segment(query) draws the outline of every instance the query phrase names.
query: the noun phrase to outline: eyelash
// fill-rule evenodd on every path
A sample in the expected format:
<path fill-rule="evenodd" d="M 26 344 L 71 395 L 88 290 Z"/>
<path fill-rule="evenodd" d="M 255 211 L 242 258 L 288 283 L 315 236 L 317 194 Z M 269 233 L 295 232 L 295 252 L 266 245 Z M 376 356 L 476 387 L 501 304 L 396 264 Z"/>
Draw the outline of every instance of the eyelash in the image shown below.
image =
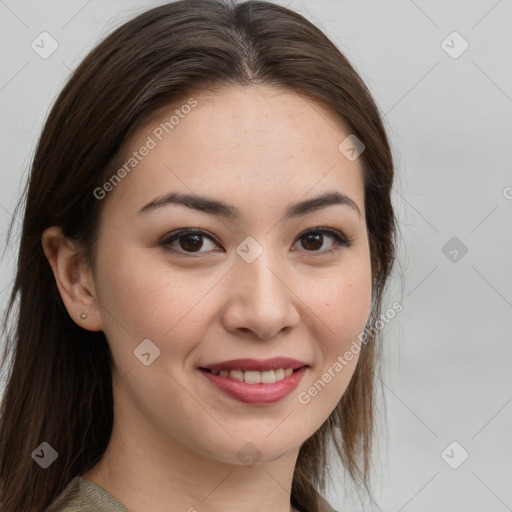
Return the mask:
<path fill-rule="evenodd" d="M 332 248 L 322 251 L 304 251 L 313 254 L 317 253 L 321 256 L 337 252 L 343 248 L 349 248 L 352 244 L 352 239 L 344 236 L 342 233 L 332 229 L 323 227 L 316 227 L 305 231 L 298 236 L 297 239 L 298 240 L 311 233 L 315 234 L 330 235 L 335 241 Z M 182 237 L 188 235 L 197 235 L 208 238 L 215 243 L 218 244 L 215 239 L 202 230 L 197 229 L 186 228 L 171 233 L 159 242 L 159 245 L 164 247 L 166 251 L 179 254 L 185 257 L 194 258 L 202 257 L 201 254 L 207 254 L 207 252 L 203 253 L 199 252 L 195 253 L 191 252 L 186 252 L 173 248 L 170 244 Z"/>

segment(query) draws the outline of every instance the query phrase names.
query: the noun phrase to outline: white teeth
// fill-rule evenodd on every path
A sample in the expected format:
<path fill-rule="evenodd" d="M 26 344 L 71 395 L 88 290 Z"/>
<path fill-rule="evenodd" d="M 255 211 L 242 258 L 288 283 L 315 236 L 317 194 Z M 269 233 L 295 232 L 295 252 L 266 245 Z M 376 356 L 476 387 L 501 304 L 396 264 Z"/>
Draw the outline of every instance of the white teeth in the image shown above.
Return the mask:
<path fill-rule="evenodd" d="M 259 384 L 261 381 L 261 372 L 257 371 L 245 371 L 244 374 L 244 379 L 246 383 L 253 384 Z"/>
<path fill-rule="evenodd" d="M 226 370 L 215 371 L 211 372 L 222 377 L 229 377 L 241 382 L 245 381 L 246 383 L 253 384 L 265 383 L 265 384 L 278 382 L 290 376 L 293 372 L 292 368 L 285 369 L 270 370 L 261 372 L 257 371 Z"/>
<path fill-rule="evenodd" d="M 261 379 L 261 383 L 275 383 L 276 381 L 276 376 L 274 370 L 269 370 L 271 371 L 265 371 L 261 372 L 260 377 Z"/>
<path fill-rule="evenodd" d="M 236 370 L 233 370 L 229 371 L 229 377 L 239 381 L 244 381 L 244 372 L 242 371 Z"/>

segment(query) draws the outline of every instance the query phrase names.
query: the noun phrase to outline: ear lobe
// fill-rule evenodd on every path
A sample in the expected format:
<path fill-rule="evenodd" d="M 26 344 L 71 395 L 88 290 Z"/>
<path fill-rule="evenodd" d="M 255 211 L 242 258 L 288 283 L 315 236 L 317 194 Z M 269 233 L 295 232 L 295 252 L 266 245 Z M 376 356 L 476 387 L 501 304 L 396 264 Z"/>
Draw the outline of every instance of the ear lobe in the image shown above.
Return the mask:
<path fill-rule="evenodd" d="M 101 316 L 96 298 L 96 294 L 91 269 L 84 259 L 78 246 L 63 235 L 61 227 L 53 226 L 43 232 L 41 240 L 44 252 L 53 272 L 60 295 L 71 318 L 81 327 L 87 330 L 94 331 L 102 330 Z"/>

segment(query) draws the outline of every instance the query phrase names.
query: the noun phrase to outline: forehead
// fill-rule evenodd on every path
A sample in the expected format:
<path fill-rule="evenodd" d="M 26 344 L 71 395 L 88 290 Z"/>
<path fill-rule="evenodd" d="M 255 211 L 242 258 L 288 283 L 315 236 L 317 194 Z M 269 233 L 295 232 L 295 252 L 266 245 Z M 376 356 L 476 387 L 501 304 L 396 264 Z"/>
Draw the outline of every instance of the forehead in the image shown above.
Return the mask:
<path fill-rule="evenodd" d="M 350 133 L 340 118 L 325 106 L 287 89 L 259 86 L 241 88 L 227 87 L 187 96 L 155 115 L 136 134 L 129 146 L 124 163 L 133 160 L 128 164 L 129 172 L 108 196 L 109 207 L 132 205 L 134 211 L 138 205 L 166 192 L 177 192 L 214 196 L 220 200 L 234 204 L 243 211 L 257 204 L 275 207 L 279 203 L 297 201 L 310 193 L 314 195 L 335 189 L 350 196 L 364 212 L 364 191 L 361 158 L 350 162 L 337 147 Z"/>

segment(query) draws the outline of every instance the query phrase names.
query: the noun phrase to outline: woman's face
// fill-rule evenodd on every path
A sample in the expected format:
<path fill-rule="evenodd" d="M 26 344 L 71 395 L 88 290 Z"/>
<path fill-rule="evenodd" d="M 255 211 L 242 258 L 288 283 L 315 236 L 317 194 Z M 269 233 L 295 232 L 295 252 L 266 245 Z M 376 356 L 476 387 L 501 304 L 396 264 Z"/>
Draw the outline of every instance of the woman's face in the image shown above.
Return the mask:
<path fill-rule="evenodd" d="M 347 158 L 337 147 L 351 134 L 327 109 L 293 92 L 260 86 L 198 94 L 169 109 L 139 132 L 125 160 L 134 158 L 104 197 L 94 282 L 102 323 L 114 360 L 114 393 L 116 421 L 125 434 L 178 444 L 204 457 L 240 465 L 251 459 L 271 462 L 295 450 L 323 424 L 342 396 L 357 364 L 358 352 L 355 342 L 367 323 L 371 299 L 371 267 L 365 215 L 362 161 Z M 211 371 L 226 362 L 223 373 L 215 376 Z M 329 193 L 332 201 L 313 200 Z M 295 361 L 267 361 L 287 357 Z M 349 246 L 337 239 L 350 239 Z"/>

